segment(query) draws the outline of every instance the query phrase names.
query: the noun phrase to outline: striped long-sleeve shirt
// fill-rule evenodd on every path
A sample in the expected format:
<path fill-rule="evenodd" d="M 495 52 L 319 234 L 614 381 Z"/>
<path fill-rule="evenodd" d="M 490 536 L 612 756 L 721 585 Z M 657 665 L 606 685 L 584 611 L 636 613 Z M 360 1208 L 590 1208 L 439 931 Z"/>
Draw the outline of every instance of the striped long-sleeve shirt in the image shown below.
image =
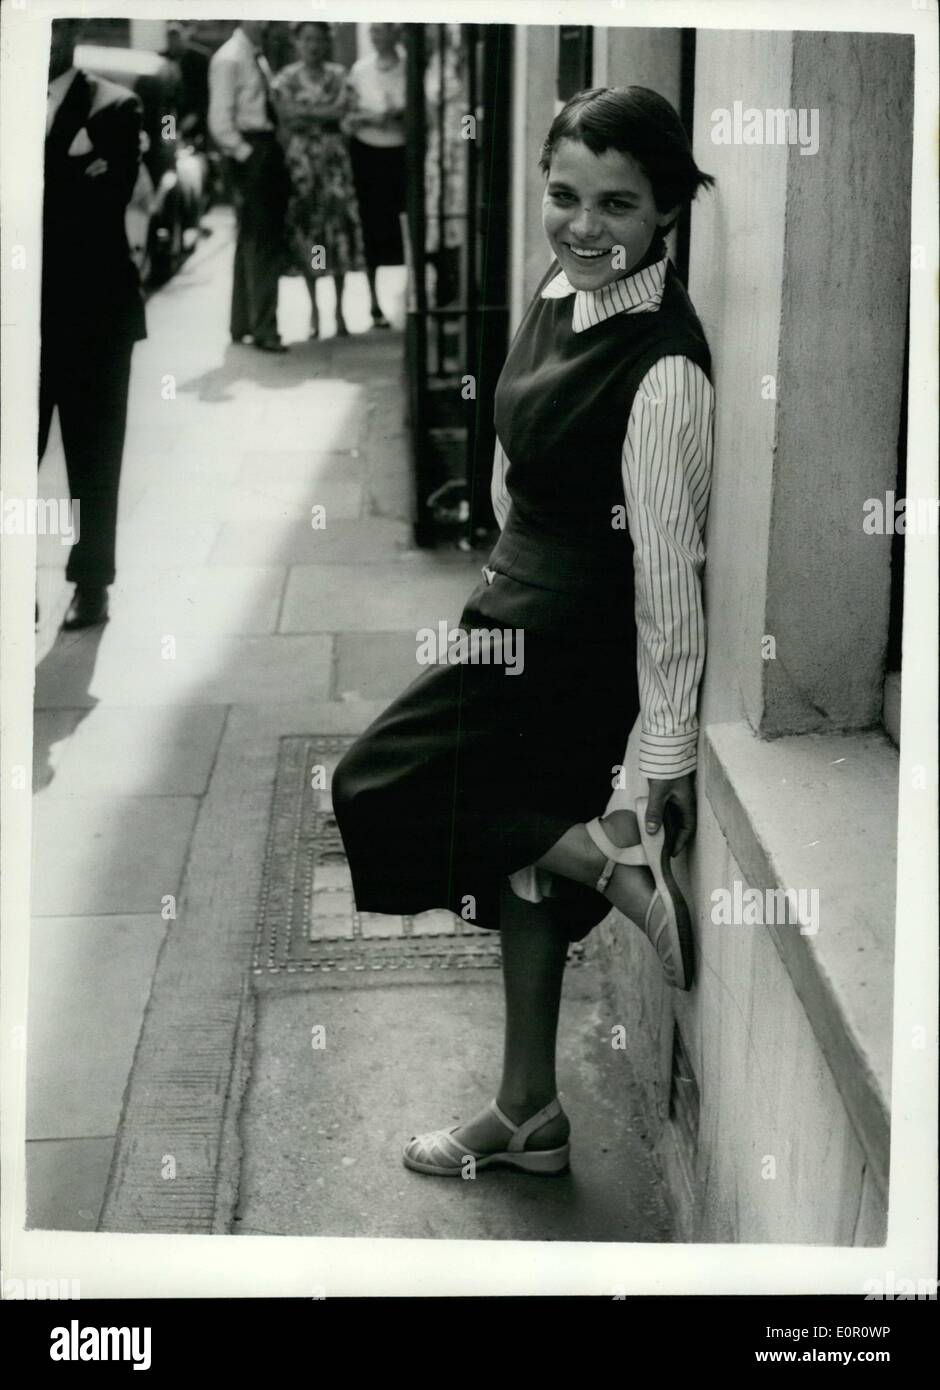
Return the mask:
<path fill-rule="evenodd" d="M 648 778 L 672 778 L 695 770 L 698 729 L 697 711 L 698 691 L 705 659 L 705 627 L 700 579 L 705 559 L 704 537 L 712 470 L 714 392 L 702 369 L 684 356 L 666 356 L 646 373 L 635 395 L 622 447 L 622 472 L 627 522 L 633 543 L 636 616 L 638 639 L 638 680 L 641 712 L 640 771 Z M 575 291 L 562 272 L 542 291 L 545 298 L 575 294 L 572 327 L 578 333 L 615 313 L 656 312 L 662 299 L 667 264 L 667 259 L 595 291 Z M 505 481 L 509 462 L 497 439 L 491 495 L 497 521 L 502 527 L 511 504 Z"/>

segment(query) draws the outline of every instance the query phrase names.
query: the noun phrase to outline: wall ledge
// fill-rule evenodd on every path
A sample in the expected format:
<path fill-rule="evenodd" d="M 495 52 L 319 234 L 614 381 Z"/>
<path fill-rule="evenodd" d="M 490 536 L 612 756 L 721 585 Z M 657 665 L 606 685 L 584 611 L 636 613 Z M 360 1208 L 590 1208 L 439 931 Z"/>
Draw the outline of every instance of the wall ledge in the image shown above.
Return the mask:
<path fill-rule="evenodd" d="M 890 1106 L 898 773 L 898 753 L 883 733 L 809 734 L 764 741 L 745 722 L 708 725 L 703 732 L 703 790 L 748 887 L 819 890 L 819 931 L 802 935 L 797 924 L 749 928 L 770 931 L 819 1043 L 879 1186 L 887 1197 L 890 1145 Z"/>

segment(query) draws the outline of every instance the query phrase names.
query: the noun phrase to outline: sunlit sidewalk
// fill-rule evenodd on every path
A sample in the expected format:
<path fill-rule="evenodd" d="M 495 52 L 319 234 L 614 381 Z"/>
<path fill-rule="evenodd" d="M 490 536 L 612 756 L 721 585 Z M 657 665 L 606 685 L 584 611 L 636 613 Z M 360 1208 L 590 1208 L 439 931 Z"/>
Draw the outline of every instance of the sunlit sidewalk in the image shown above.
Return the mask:
<path fill-rule="evenodd" d="M 563 1099 L 575 1127 L 576 1169 L 557 1181 L 494 1173 L 478 1184 L 443 1184 L 403 1170 L 398 1153 L 407 1134 L 468 1115 L 493 1093 L 501 1050 L 501 981 L 498 969 L 281 976 L 270 990 L 252 974 L 282 739 L 355 734 L 416 675 L 416 629 L 454 621 L 478 576 L 479 556 L 412 548 L 409 451 L 403 423 L 402 273 L 385 271 L 379 285 L 398 332 L 371 331 L 364 276 L 349 278 L 349 340 L 332 339 L 331 285 L 324 286 L 323 339 L 306 342 L 309 308 L 302 280 L 282 280 L 281 330 L 294 350 L 279 358 L 230 344 L 226 330 L 232 249 L 229 217 L 213 215 L 213 234 L 148 308 L 149 338 L 136 349 L 111 620 L 103 630 L 55 636 L 67 596 L 64 547 L 44 538 L 38 589 L 44 618 L 37 674 L 28 1133 L 29 1224 L 73 1229 L 645 1241 L 668 1240 L 671 1225 L 624 1054 L 609 1046 L 614 1015 L 596 962 L 569 971 L 562 1023 Z M 62 458 L 54 450 L 41 469 L 45 496 L 64 490 Z M 391 918 L 371 929 L 386 938 L 402 927 Z M 311 1053 L 311 1029 L 330 1039 L 323 1052 Z"/>
<path fill-rule="evenodd" d="M 246 731 L 269 713 L 290 732 L 330 724 L 317 707 L 337 708 L 352 733 L 414 674 L 414 604 L 423 601 L 442 617 L 455 617 L 468 586 L 467 563 L 454 553 L 442 562 L 410 549 L 408 463 L 402 419 L 401 334 L 371 332 L 364 275 L 349 276 L 346 306 L 351 339 L 332 339 L 332 282 L 323 285 L 321 341 L 306 342 L 310 303 L 300 278 L 281 281 L 281 329 L 294 350 L 279 359 L 230 343 L 227 330 L 232 248 L 231 216 L 218 210 L 207 220 L 213 230 L 178 276 L 148 302 L 148 339 L 135 349 L 118 537 L 118 570 L 107 627 L 81 634 L 56 633 L 70 591 L 63 578 L 67 551 L 54 536 L 39 539 L 38 595 L 41 610 L 36 691 L 33 908 L 29 1032 L 28 1176 L 30 1224 L 90 1229 L 97 1223 L 129 1073 L 160 949 L 176 915 L 182 879 L 211 788 L 223 804 L 244 805 L 245 775 L 264 805 L 275 761 Z M 68 496 L 57 434 L 39 473 L 42 496 Z M 379 290 L 401 329 L 403 272 L 383 270 Z"/>

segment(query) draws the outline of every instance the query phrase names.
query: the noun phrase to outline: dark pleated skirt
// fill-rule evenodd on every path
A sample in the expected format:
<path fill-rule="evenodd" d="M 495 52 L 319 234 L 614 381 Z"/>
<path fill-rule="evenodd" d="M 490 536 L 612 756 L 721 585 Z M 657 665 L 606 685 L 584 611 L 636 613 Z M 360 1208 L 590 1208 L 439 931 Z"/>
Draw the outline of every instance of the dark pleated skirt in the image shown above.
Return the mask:
<path fill-rule="evenodd" d="M 369 146 L 355 138 L 350 138 L 349 146 L 363 235 L 366 263 L 371 268 L 383 265 L 402 265 L 404 261 L 400 217 L 405 201 L 405 146 L 389 147 Z"/>
<path fill-rule="evenodd" d="M 428 666 L 348 750 L 333 776 L 333 803 L 348 857 L 358 910 L 405 915 L 445 907 L 484 928 L 499 928 L 499 895 L 508 875 L 536 862 L 571 826 L 603 813 L 638 710 L 635 627 L 632 603 L 611 604 L 608 613 L 599 612 L 596 592 L 591 610 L 579 599 L 496 573 L 493 583 L 482 582 L 469 597 L 459 623 L 464 630 L 506 628 L 523 631 L 523 669 L 514 676 L 502 665 L 468 664 Z M 611 909 L 606 899 L 592 889 L 556 877 L 550 905 L 574 941 L 583 938 Z"/>

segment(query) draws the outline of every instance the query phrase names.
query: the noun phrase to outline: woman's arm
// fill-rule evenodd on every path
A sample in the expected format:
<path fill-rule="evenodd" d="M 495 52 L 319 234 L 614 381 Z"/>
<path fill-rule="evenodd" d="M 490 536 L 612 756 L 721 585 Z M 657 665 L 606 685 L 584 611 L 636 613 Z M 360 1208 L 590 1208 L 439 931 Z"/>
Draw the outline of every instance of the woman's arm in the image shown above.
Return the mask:
<path fill-rule="evenodd" d="M 324 83 L 325 96 L 323 101 L 309 107 L 308 109 L 318 120 L 340 121 L 349 109 L 349 93 L 346 70 L 339 64 L 327 69 L 327 73 Z"/>
<path fill-rule="evenodd" d="M 508 516 L 511 503 L 505 480 L 509 462 L 497 435 L 495 443 L 493 466 L 491 478 L 491 500 L 495 517 L 501 531 Z"/>
<path fill-rule="evenodd" d="M 293 73 L 287 68 L 276 75 L 270 86 L 271 97 L 276 109 L 281 130 L 290 132 L 301 131 L 305 128 L 304 111 L 296 98 Z"/>
<path fill-rule="evenodd" d="M 346 110 L 347 104 L 344 87 L 340 86 L 340 91 L 334 99 L 315 103 L 301 99 L 299 90 L 295 90 L 293 76 L 283 71 L 275 80 L 271 88 L 282 126 L 288 131 L 302 134 L 314 130 L 320 121 L 340 119 Z"/>
<path fill-rule="evenodd" d="M 347 75 L 345 83 L 346 101 L 346 110 L 341 122 L 341 127 L 345 133 L 350 134 L 367 122 L 368 116 L 364 110 L 355 72 L 351 70 Z"/>
<path fill-rule="evenodd" d="M 704 665 L 706 640 L 701 575 L 705 560 L 704 533 L 711 482 L 714 394 L 706 375 L 688 358 L 672 355 L 657 362 L 645 376 L 636 393 L 623 448 L 622 468 L 628 520 L 634 547 L 635 594 L 638 637 L 638 671 L 641 712 L 640 770 L 650 782 L 649 815 L 652 830 L 658 828 L 667 799 L 676 802 L 682 822 L 676 851 L 689 842 L 695 829 L 694 775 L 698 734 L 698 691 Z"/>

